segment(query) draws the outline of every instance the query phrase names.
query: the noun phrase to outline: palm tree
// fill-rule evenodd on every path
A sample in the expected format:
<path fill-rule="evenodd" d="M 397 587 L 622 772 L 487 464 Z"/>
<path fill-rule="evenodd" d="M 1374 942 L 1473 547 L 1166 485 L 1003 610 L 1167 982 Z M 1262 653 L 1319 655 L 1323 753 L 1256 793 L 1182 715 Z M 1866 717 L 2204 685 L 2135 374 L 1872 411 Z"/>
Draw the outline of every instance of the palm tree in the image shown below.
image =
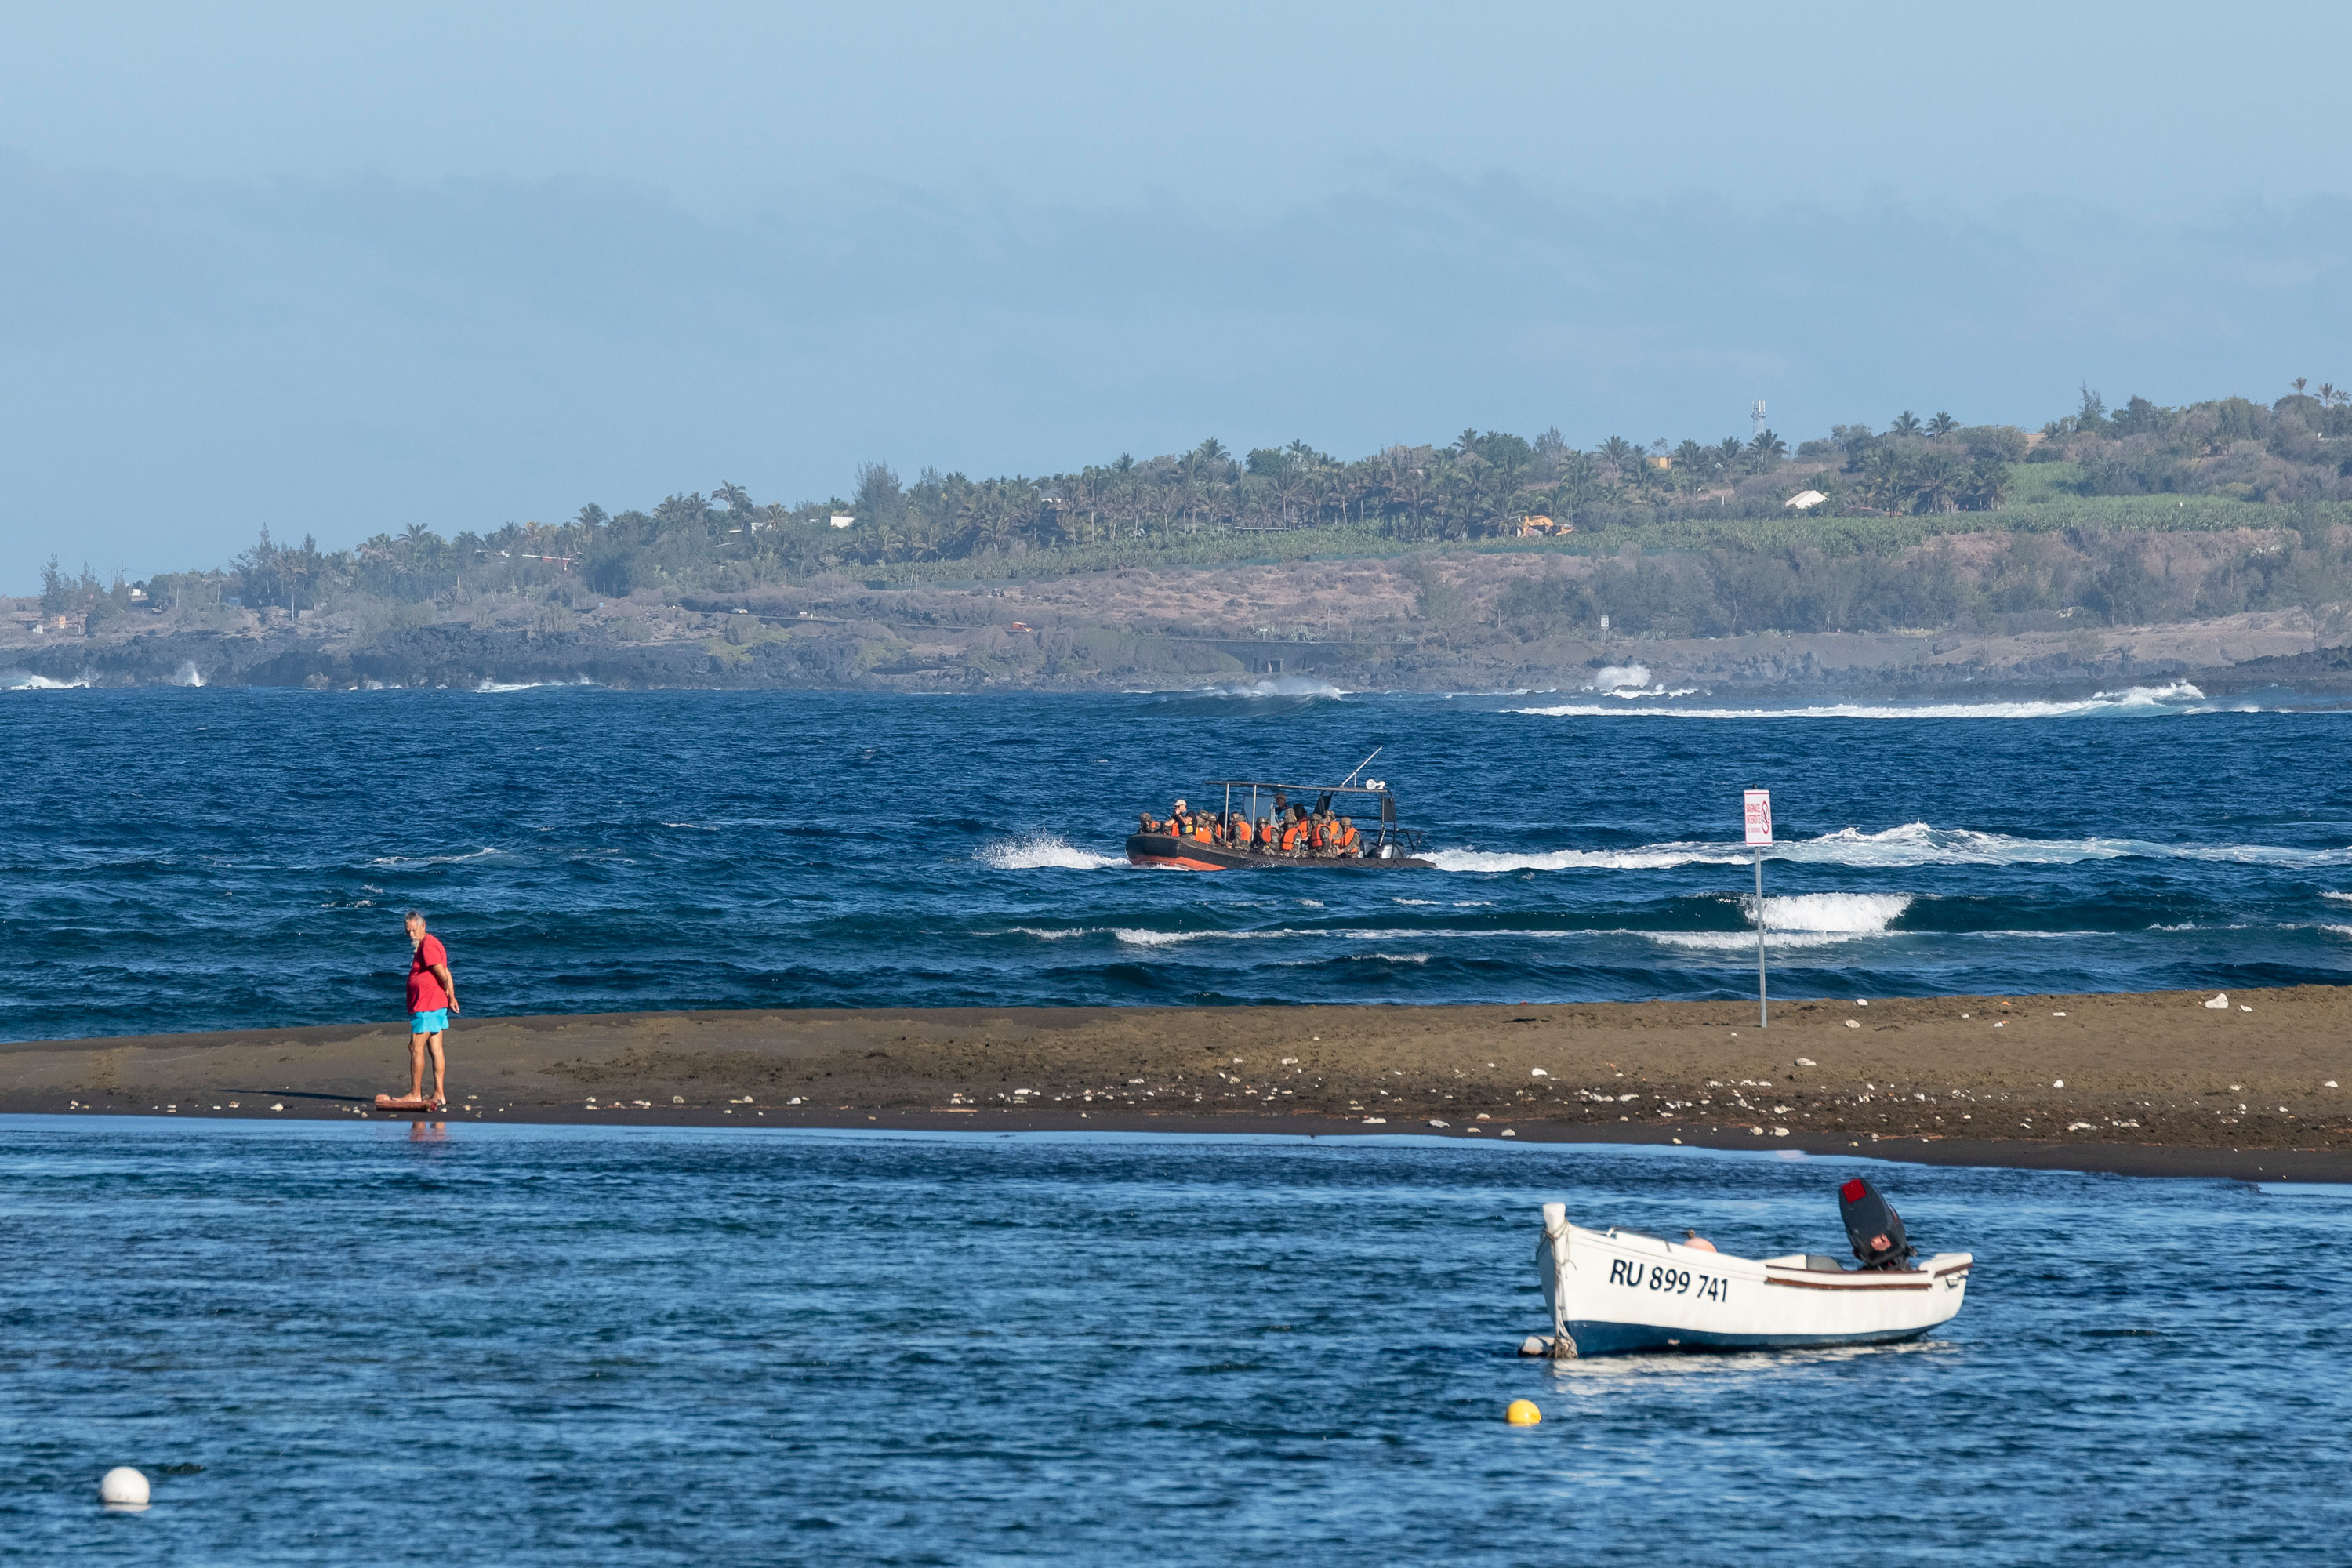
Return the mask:
<path fill-rule="evenodd" d="M 1921 430 L 1921 422 L 1913 411 L 1906 410 L 1896 416 L 1891 426 L 1892 433 L 1900 436 L 1915 436 Z"/>
<path fill-rule="evenodd" d="M 1959 427 L 1959 422 L 1947 412 L 1938 411 L 1928 422 L 1926 427 L 1927 433 L 1933 438 L 1940 440 L 1948 437 Z"/>
<path fill-rule="evenodd" d="M 2009 465 L 1996 457 L 1989 456 L 1977 459 L 1959 492 L 1959 503 L 1969 510 L 2000 510 L 2012 482 Z"/>
<path fill-rule="evenodd" d="M 1722 474 L 1727 477 L 1735 473 L 1741 464 L 1746 449 L 1742 442 L 1736 437 L 1727 437 L 1713 449 L 1715 465 Z"/>
<path fill-rule="evenodd" d="M 1884 446 L 1867 447 L 1854 468 L 1853 492 L 1870 505 L 1885 512 L 1895 510 L 1898 498 L 1908 487 L 1907 459 L 1895 448 Z"/>
<path fill-rule="evenodd" d="M 1956 510 L 1964 479 L 1958 460 L 1948 454 L 1933 451 L 1921 454 L 1910 468 L 1909 485 L 1914 511 L 1943 513 Z"/>
<path fill-rule="evenodd" d="M 1769 427 L 1757 433 L 1746 448 L 1759 468 L 1778 462 L 1786 457 L 1788 444 Z"/>

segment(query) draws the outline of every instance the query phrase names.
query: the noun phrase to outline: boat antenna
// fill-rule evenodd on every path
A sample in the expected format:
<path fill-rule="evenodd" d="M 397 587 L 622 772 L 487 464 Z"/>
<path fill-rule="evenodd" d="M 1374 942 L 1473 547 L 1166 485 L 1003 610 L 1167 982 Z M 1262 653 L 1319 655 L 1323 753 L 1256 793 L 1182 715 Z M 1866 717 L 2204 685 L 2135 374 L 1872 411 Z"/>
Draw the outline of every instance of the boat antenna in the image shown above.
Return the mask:
<path fill-rule="evenodd" d="M 1341 787 L 1346 787 L 1351 784 L 1355 779 L 1379 753 L 1382 747 L 1376 747 L 1374 752 L 1370 755 L 1343 779 Z"/>

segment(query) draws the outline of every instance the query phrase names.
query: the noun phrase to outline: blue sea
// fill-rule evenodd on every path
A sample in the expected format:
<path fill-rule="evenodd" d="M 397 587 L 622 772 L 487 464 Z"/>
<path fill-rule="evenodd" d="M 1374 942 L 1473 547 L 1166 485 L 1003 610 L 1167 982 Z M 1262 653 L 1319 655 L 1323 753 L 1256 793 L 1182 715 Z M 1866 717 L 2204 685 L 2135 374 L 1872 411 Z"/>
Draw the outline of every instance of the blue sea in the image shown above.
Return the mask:
<path fill-rule="evenodd" d="M 446 942 L 471 1013 L 790 1005 L 1544 1001 L 1753 994 L 1753 868 L 1739 842 L 1741 791 L 1771 790 L 1780 840 L 1765 863 L 1769 954 L 1781 995 L 2079 991 L 2342 982 L 2352 970 L 2352 713 L 2204 700 L 2180 686 L 2078 700 L 1744 710 L 1672 694 L 1345 695 L 1294 681 L 1171 694 L 932 698 L 793 692 L 95 690 L 0 689 L 11 810 L 0 821 L 0 1038 L 65 1037 L 396 1017 L 409 954 L 398 915 L 420 908 Z M 1223 798 L 1215 778 L 1333 783 L 1379 748 L 1364 776 L 1386 779 L 1441 868 L 1423 872 L 1200 874 L 1129 867 L 1121 850 L 1138 809 Z"/>
<path fill-rule="evenodd" d="M 2322 1563 L 2345 1560 L 2343 1323 L 2352 1312 L 2352 1191 L 1701 1152 L 1259 1138 L 843 1134 L 451 1125 L 205 1123 L 0 1118 L 0 1218 L 10 1239 L 0 1386 L 0 1560 L 48 1563 Z M 1546 1321 L 1533 1262 L 1540 1202 L 1560 1198 L 1587 1223 L 1704 1229 L 1729 1251 L 1829 1249 L 1839 1234 L 1835 1184 L 1855 1168 L 1875 1172 L 1926 1247 L 1973 1250 L 1980 1263 L 1960 1317 L 1914 1344 L 1848 1351 L 1594 1360 L 1556 1367 L 1512 1352 Z M 102 1513 L 97 1478 L 121 1463 L 153 1478 L 147 1513 Z M 1540 1426 L 1507 1426 L 1504 1406 L 1524 1396 L 1544 1411 Z"/>
<path fill-rule="evenodd" d="M 2352 1312 L 2352 1189 L 1873 1164 L 1846 1158 L 1412 1141 L 251 1123 L 0 1118 L 0 1560 L 37 1563 L 911 1563 L 1377 1562 L 2301 1563 L 2345 1558 L 2342 1326 Z M 2352 950 L 2351 715 L 2161 689 L 2079 701 L 1765 712 L 1664 694 L 1347 695 L 1291 684 L 1173 694 L 971 699 L 598 691 L 0 690 L 11 811 L 0 822 L 0 1036 L 18 1039 L 393 1018 L 400 1008 L 404 909 L 428 911 L 474 1015 L 750 1005 L 1426 1002 L 1748 994 L 1753 866 L 1738 842 L 1741 790 L 1772 789 L 1780 839 L 1765 864 L 1769 951 L 1783 996 L 2342 982 Z M 1590 1225 L 1702 1229 L 1730 1252 L 1837 1251 L 1836 1184 L 1854 1168 L 1878 1175 L 1923 1247 L 1979 1256 L 1967 1309 L 1924 1341 L 1874 1350 L 1536 1363 L 1511 1352 L 1545 1321 L 1531 1257 L 1547 1199 Z M 1132 868 L 1118 852 L 1134 811 L 1229 776 L 1332 781 L 1374 749 L 1437 870 L 1203 875 Z M 146 1513 L 102 1513 L 96 1479 L 124 1463 L 154 1479 Z M 1531 1429 L 1501 1419 L 1519 1396 L 1546 1412 Z"/>

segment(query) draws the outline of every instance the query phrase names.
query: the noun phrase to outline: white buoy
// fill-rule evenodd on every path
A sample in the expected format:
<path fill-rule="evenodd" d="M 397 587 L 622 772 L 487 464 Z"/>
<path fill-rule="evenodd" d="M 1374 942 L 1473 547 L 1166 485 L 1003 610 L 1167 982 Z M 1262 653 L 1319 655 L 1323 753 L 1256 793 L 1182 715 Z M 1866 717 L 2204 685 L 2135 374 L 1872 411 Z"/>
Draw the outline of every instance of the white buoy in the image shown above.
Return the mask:
<path fill-rule="evenodd" d="M 137 1468 L 116 1467 L 105 1474 L 100 1482 L 100 1501 L 108 1509 L 143 1510 L 150 1505 L 150 1487 L 147 1478 Z"/>

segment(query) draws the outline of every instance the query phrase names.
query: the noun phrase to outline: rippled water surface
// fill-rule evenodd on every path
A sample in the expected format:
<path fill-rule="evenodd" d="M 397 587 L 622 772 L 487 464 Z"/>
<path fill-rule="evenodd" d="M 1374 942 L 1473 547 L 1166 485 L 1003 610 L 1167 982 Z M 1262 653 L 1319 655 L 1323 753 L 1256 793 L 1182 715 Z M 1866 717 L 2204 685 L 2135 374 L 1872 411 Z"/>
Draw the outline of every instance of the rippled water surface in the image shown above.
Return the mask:
<path fill-rule="evenodd" d="M 1245 692 L 946 699 L 793 692 L 0 690 L 0 754 L 11 759 L 12 810 L 0 820 L 0 1037 L 37 1037 L 393 1017 L 408 957 L 396 913 L 421 906 L 447 942 L 473 1014 L 750 1005 L 1535 1000 L 1739 995 L 1752 988 L 1751 872 L 1737 839 L 1741 789 L 1772 788 L 1782 840 L 1766 870 L 1774 957 L 1783 994 L 2124 989 L 2343 981 L 2352 970 L 2352 713 L 2219 710 L 2179 687 L 2092 700 L 1726 716 L 1706 698 L 1359 696 L 1259 686 Z M 1373 750 L 1409 820 L 1428 828 L 1440 871 L 1198 875 L 1130 868 L 1119 851 L 1137 811 L 1228 775 L 1329 781 Z"/>
<path fill-rule="evenodd" d="M 1980 1263 L 1962 1315 L 1923 1342 L 1868 1351 L 1595 1361 L 1555 1370 L 1510 1352 L 1545 1318 L 1531 1261 L 1541 1201 L 1563 1198 L 1585 1223 L 1698 1228 L 1747 1255 L 1833 1246 L 1843 1160 L 1357 1141 L 870 1135 L 457 1126 L 437 1141 L 390 1125 L 82 1124 L 0 1118 L 9 1268 L 0 1369 L 0 1559 L 48 1563 L 2323 1563 L 2343 1558 L 2347 1199 L 2210 1182 L 1876 1166 L 1924 1247 L 1974 1250 Z M 96 1478 L 122 1462 L 157 1478 L 147 1514 L 102 1514 Z M 1513 1397 L 1543 1406 L 1539 1427 L 1502 1422 Z"/>

